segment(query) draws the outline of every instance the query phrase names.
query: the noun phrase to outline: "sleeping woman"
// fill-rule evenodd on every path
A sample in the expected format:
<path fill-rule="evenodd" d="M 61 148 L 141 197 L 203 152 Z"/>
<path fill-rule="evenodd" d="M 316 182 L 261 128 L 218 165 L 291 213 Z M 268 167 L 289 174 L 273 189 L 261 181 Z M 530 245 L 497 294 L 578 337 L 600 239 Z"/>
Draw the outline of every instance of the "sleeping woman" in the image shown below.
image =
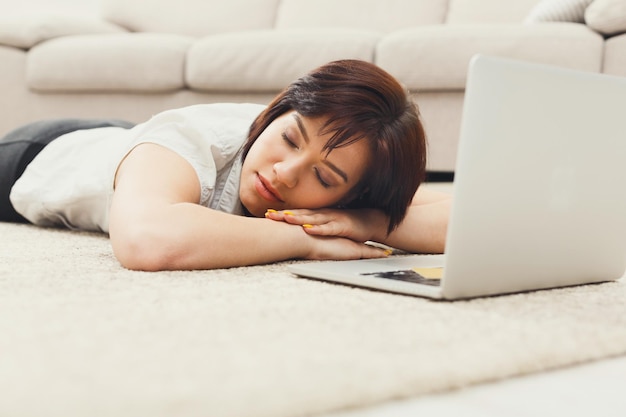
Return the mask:
<path fill-rule="evenodd" d="M 115 256 L 124 267 L 141 271 L 208 269 L 260 264 L 290 259 L 349 259 L 387 257 L 389 252 L 369 243 L 375 242 L 415 253 L 443 253 L 451 200 L 449 196 L 421 187 L 426 171 L 426 138 L 417 108 L 397 80 L 374 64 L 355 60 L 342 60 L 326 64 L 293 82 L 267 106 L 251 104 L 201 104 L 163 112 L 136 126 L 122 121 L 65 119 L 36 122 L 15 130 L 0 141 L 0 220 L 108 233 Z"/>

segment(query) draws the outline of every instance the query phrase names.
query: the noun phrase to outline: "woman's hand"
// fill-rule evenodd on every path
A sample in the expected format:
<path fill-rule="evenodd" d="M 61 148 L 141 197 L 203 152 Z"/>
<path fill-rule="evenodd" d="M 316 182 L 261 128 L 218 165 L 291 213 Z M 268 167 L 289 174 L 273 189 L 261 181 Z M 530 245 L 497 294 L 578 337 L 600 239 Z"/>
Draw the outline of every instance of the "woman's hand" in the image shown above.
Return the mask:
<path fill-rule="evenodd" d="M 345 209 L 320 209 L 314 210 L 296 209 L 279 211 L 269 209 L 265 216 L 271 220 L 280 221 L 301 226 L 307 234 L 314 236 L 339 237 L 346 238 L 356 242 L 363 242 L 373 240 L 386 233 L 388 219 L 381 211 L 370 209 L 349 210 Z"/>
<path fill-rule="evenodd" d="M 403 221 L 393 232 L 387 234 L 388 220 L 385 214 L 379 210 L 369 209 L 347 210 L 341 209 L 295 210 L 287 210 L 281 211 L 269 210 L 265 217 L 278 221 L 300 226 L 310 236 L 342 237 L 358 242 L 373 241 L 391 247 L 414 253 L 443 253 L 445 248 L 446 234 L 452 199 L 450 195 L 419 187 Z"/>
<path fill-rule="evenodd" d="M 308 235 L 311 240 L 308 252 L 304 259 L 317 260 L 346 260 L 370 258 L 379 258 L 389 256 L 390 251 L 352 240 L 348 238 L 339 237 L 317 236 Z"/>
<path fill-rule="evenodd" d="M 305 258 L 315 260 L 344 260 L 370 258 L 379 258 L 389 256 L 391 251 L 363 243 L 369 240 L 367 228 L 367 221 L 377 214 L 372 210 L 354 210 L 323 209 L 317 210 L 307 210 L 301 209 L 280 211 L 270 210 L 266 213 L 266 217 L 272 220 L 289 224 L 295 227 L 300 226 L 309 236 L 309 250 Z"/>

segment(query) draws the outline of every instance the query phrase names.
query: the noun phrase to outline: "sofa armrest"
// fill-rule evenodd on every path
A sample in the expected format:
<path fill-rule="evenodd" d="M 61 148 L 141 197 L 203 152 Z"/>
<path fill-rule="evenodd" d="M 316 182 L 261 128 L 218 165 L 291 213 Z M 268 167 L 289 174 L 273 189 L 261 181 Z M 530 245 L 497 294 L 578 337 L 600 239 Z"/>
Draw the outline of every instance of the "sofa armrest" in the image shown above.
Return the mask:
<path fill-rule="evenodd" d="M 53 38 L 70 35 L 116 33 L 127 32 L 127 30 L 117 25 L 95 17 L 77 16 L 66 16 L 45 14 L 27 14 L 23 15 L 5 16 L 0 17 L 0 45 L 5 45 L 23 49 L 29 49 L 37 44 Z"/>

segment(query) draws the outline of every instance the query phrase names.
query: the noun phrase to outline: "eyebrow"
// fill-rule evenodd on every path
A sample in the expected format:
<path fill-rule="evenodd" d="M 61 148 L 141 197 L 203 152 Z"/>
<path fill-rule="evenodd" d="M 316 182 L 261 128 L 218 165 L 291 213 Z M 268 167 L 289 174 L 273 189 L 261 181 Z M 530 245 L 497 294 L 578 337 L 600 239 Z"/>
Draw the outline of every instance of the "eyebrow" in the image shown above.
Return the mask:
<path fill-rule="evenodd" d="M 310 139 L 307 132 L 305 127 L 301 118 L 297 113 L 293 113 L 293 116 L 304 139 L 307 144 L 310 142 Z M 348 183 L 348 177 L 346 173 L 338 167 L 331 162 L 326 159 L 325 158 L 324 162 L 328 167 L 343 179 L 344 183 Z"/>
<path fill-rule="evenodd" d="M 297 113 L 293 113 L 293 117 L 296 121 L 299 129 L 306 143 L 308 144 L 310 140 L 307 132 L 302 120 L 298 114 Z"/>

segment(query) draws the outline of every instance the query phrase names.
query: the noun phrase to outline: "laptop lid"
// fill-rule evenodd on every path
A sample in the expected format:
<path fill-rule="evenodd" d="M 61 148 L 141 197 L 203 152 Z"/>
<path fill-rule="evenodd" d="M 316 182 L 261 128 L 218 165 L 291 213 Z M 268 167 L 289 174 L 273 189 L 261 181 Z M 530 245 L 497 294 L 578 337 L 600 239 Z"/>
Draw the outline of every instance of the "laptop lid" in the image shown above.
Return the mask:
<path fill-rule="evenodd" d="M 477 56 L 472 60 L 468 76 L 455 178 L 455 192 L 446 246 L 447 261 L 444 276 L 444 298 L 457 298 L 540 289 L 618 279 L 623 275 L 626 262 L 626 121 L 624 110 L 626 99 L 626 79 L 486 56 Z"/>

